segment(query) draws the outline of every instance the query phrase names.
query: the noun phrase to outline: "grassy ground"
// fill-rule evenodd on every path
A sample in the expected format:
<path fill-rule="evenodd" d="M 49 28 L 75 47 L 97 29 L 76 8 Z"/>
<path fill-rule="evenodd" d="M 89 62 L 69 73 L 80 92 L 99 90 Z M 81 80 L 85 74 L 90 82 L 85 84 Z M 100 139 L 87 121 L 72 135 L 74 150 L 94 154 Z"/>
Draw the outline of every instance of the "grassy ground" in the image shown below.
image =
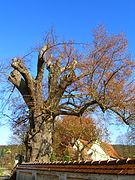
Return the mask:
<path fill-rule="evenodd" d="M 11 172 L 12 171 L 5 168 L 0 168 L 0 176 L 10 175 Z"/>

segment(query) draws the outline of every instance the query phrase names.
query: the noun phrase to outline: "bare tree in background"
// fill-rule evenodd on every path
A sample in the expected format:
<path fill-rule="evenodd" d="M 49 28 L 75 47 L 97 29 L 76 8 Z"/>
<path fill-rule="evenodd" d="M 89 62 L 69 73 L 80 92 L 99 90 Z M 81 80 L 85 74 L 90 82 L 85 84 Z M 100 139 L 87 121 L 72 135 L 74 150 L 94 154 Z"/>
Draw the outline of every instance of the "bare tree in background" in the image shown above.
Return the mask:
<path fill-rule="evenodd" d="M 22 96 L 29 110 L 29 130 L 26 137 L 27 145 L 27 150 L 30 161 L 49 161 L 52 150 L 52 136 L 54 121 L 57 116 L 62 115 L 71 115 L 80 117 L 86 111 L 94 111 L 98 106 L 104 112 L 109 110 L 117 114 L 124 122 L 128 124 L 134 112 L 130 110 L 134 100 L 134 90 L 133 83 L 129 81 L 132 73 L 133 64 L 127 52 L 127 41 L 123 33 L 109 36 L 108 35 L 103 27 L 100 26 L 94 30 L 93 37 L 93 43 L 91 46 L 86 45 L 82 48 L 76 46 L 78 45 L 71 41 L 58 43 L 53 34 L 49 33 L 46 37 L 45 44 L 39 51 L 37 62 L 37 71 L 36 77 L 33 77 L 24 63 L 24 58 L 19 58 L 17 57 L 13 59 L 11 65 L 13 69 L 9 77 L 9 81 L 16 87 Z M 43 95 L 43 82 L 44 78 L 48 78 L 47 83 L 47 87 L 48 91 L 45 97 Z"/>
<path fill-rule="evenodd" d="M 0 61 L 0 115 L 1 119 L 0 120 L 0 125 L 2 126 L 6 124 L 7 123 L 5 119 L 3 118 L 2 118 L 4 114 L 4 110 L 7 104 L 8 104 L 8 100 L 6 100 L 10 98 L 11 97 L 7 97 L 7 91 L 10 95 L 12 93 L 13 87 L 12 85 L 11 87 L 11 83 L 10 85 L 8 79 L 10 66 L 8 66 L 9 64 L 7 65 L 6 61 L 5 64 Z M 8 87 L 10 86 L 11 88 Z"/>

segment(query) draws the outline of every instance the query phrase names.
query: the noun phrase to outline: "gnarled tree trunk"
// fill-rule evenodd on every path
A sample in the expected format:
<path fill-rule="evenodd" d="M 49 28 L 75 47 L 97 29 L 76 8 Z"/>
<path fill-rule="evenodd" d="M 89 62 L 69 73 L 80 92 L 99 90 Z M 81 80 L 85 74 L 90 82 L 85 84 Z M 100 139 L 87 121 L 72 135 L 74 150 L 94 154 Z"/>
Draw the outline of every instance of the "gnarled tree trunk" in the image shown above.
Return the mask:
<path fill-rule="evenodd" d="M 42 84 L 44 65 L 43 67 L 42 63 L 44 64 L 42 57 L 39 57 L 39 60 L 37 77 L 34 79 L 31 75 L 28 70 L 25 66 L 22 60 L 18 59 L 13 59 L 12 66 L 14 69 L 11 74 L 10 73 L 9 79 L 15 86 L 19 91 L 22 94 L 23 98 L 29 109 L 29 131 L 28 131 L 25 139 L 26 151 L 27 152 L 26 159 L 28 161 L 42 161 L 42 160 L 47 162 L 50 160 L 50 156 L 52 151 L 52 131 L 54 116 L 52 116 L 51 111 L 48 107 L 46 109 L 46 104 L 44 101 L 42 94 Z"/>

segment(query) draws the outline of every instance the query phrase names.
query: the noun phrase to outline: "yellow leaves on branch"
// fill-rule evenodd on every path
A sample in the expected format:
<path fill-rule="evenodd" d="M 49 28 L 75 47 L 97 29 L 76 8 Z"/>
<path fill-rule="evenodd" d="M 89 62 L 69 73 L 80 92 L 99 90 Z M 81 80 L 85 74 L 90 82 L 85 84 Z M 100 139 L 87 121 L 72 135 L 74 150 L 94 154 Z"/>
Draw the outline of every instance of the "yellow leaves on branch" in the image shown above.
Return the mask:
<path fill-rule="evenodd" d="M 81 66 L 80 64 L 81 73 L 88 73 L 88 76 L 87 76 L 82 79 L 80 84 L 82 88 L 82 92 L 88 93 L 86 94 L 92 97 L 90 98 L 95 98 L 101 101 L 107 102 L 113 106 L 122 106 L 122 102 L 124 102 L 127 98 L 127 88 L 129 92 L 129 84 L 130 80 L 133 70 L 134 65 L 135 65 L 131 59 L 130 55 L 127 52 L 127 47 L 128 43 L 124 33 L 121 33 L 117 35 L 113 35 L 109 36 L 103 26 L 100 26 L 94 30 L 94 37 L 92 49 L 88 52 L 86 57 L 80 62 Z"/>

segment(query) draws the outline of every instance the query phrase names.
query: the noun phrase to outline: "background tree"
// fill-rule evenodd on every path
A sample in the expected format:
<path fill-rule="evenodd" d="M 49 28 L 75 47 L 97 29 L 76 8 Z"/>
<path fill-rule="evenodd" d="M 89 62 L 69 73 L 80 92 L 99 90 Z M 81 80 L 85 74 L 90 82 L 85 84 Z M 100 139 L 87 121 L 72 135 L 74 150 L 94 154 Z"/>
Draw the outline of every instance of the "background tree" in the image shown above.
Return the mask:
<path fill-rule="evenodd" d="M 116 113 L 124 122 L 128 124 L 134 114 L 134 110 L 131 110 L 134 103 L 134 88 L 133 84 L 130 80 L 132 72 L 133 64 L 127 52 L 127 41 L 123 33 L 108 36 L 104 27 L 100 26 L 94 30 L 94 37 L 92 46 L 88 44 L 81 48 L 77 48 L 77 42 L 76 44 L 71 41 L 67 42 L 58 42 L 52 32 L 47 34 L 43 47 L 39 49 L 39 52 L 37 60 L 37 70 L 36 75 L 34 78 L 27 68 L 24 59 L 27 57 L 17 57 L 13 59 L 11 65 L 13 69 L 9 77 L 10 82 L 16 87 L 22 96 L 27 106 L 29 114 L 28 122 L 29 124 L 29 130 L 27 133 L 27 140 L 29 156 L 29 160 L 33 161 L 38 160 L 49 161 L 52 150 L 52 138 L 53 126 L 55 118 L 60 115 L 71 115 L 81 117 L 85 111 L 93 111 L 98 107 L 104 112 L 108 110 Z M 45 98 L 43 95 L 43 81 L 46 76 L 47 82 L 47 92 Z"/>
<path fill-rule="evenodd" d="M 9 169 L 13 169 L 13 168 L 15 164 L 15 156 L 19 153 L 24 155 L 24 150 L 23 146 L 19 145 L 10 145 L 4 146 L 5 145 L 1 146 L 0 147 L 0 167 L 9 168 Z"/>
<path fill-rule="evenodd" d="M 129 130 L 127 135 L 128 137 L 128 143 L 132 145 L 135 145 L 135 125 L 132 125 Z"/>
<path fill-rule="evenodd" d="M 69 153 L 68 151 L 70 148 L 73 152 L 73 146 L 76 145 L 77 149 L 76 154 L 74 151 L 73 155 L 73 159 L 78 158 L 75 160 L 79 160 L 82 154 L 82 152 L 87 145 L 97 140 L 99 140 L 101 141 L 103 134 L 103 133 L 102 129 L 97 128 L 95 122 L 94 124 L 94 120 L 92 118 L 82 117 L 82 118 L 74 116 L 64 116 L 64 118 L 57 121 L 56 124 L 54 136 L 53 147 L 54 153 L 56 153 L 56 156 L 58 160 L 63 160 L 63 157 L 67 154 L 65 153 Z M 78 144 L 79 140 L 83 140 L 88 143 L 86 145 L 85 143 L 81 149 L 80 148 L 80 144 Z"/>

